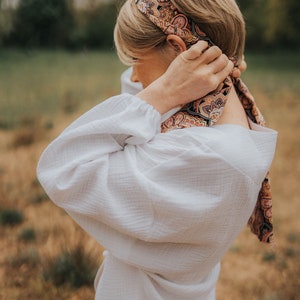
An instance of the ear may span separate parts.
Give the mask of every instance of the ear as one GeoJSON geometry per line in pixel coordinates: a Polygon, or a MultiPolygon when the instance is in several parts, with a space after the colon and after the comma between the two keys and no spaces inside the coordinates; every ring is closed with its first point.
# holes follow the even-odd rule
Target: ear
{"type": "Polygon", "coordinates": [[[167,36],[167,42],[174,50],[177,55],[178,55],[184,51],[188,49],[187,48],[184,41],[180,37],[176,35],[171,34],[167,36]]]}

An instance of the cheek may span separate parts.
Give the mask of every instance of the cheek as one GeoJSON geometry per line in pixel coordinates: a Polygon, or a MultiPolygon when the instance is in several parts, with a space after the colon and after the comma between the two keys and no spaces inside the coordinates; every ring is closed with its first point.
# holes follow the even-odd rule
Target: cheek
{"type": "Polygon", "coordinates": [[[168,68],[169,65],[170,64],[165,61],[161,60],[156,63],[155,63],[150,66],[149,67],[150,72],[149,73],[149,78],[153,81],[155,80],[164,74],[168,68]]]}
{"type": "Polygon", "coordinates": [[[136,73],[137,75],[138,81],[142,83],[143,88],[145,88],[158,78],[164,73],[164,70],[161,68],[156,68],[152,65],[144,65],[144,66],[138,69],[136,73]]]}
{"type": "Polygon", "coordinates": [[[171,58],[167,57],[163,58],[163,56],[156,53],[156,54],[146,58],[142,59],[140,63],[135,65],[134,68],[134,76],[132,76],[133,79],[133,77],[142,84],[143,88],[147,87],[149,85],[154,81],[164,74],[168,67],[171,62],[171,58]]]}

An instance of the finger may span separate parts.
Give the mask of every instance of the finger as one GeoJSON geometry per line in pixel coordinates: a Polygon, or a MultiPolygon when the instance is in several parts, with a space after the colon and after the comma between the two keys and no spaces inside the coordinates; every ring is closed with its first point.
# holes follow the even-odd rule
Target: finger
{"type": "Polygon", "coordinates": [[[202,58],[204,62],[206,62],[208,64],[212,62],[222,55],[222,52],[220,48],[216,46],[211,46],[213,47],[208,48],[203,54],[202,58]]]}
{"type": "Polygon", "coordinates": [[[227,65],[229,61],[228,57],[224,54],[222,54],[209,64],[209,65],[211,68],[213,74],[216,74],[223,70],[227,65]]]}
{"type": "Polygon", "coordinates": [[[234,67],[234,68],[231,74],[232,77],[239,78],[241,76],[241,72],[239,68],[238,67],[234,67]]]}
{"type": "Polygon", "coordinates": [[[247,64],[245,60],[244,61],[244,56],[243,59],[238,68],[239,68],[240,72],[244,72],[247,68],[247,64]]]}
{"type": "Polygon", "coordinates": [[[181,54],[183,59],[186,60],[194,60],[200,57],[205,51],[208,47],[209,46],[207,42],[205,41],[199,41],[181,54]]]}
{"type": "Polygon", "coordinates": [[[215,74],[220,81],[220,82],[224,80],[225,80],[226,77],[232,72],[234,65],[232,61],[228,60],[228,62],[224,68],[217,73],[215,74]]]}

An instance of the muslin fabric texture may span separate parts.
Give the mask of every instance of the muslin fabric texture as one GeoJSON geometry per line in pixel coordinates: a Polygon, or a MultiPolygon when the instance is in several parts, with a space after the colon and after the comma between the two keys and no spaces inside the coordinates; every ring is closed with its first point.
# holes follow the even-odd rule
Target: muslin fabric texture
{"type": "Polygon", "coordinates": [[[254,208],[261,185],[273,159],[277,135],[275,131],[251,123],[252,131],[236,125],[221,125],[209,127],[196,127],[161,133],[160,127],[163,117],[150,105],[133,95],[125,93],[109,99],[91,109],[65,129],[46,149],[40,159],[37,170],[38,178],[50,198],[67,212],[78,224],[107,249],[103,263],[98,272],[95,282],[96,300],[215,300],[215,288],[220,268],[220,260],[247,222],[254,208]]]}

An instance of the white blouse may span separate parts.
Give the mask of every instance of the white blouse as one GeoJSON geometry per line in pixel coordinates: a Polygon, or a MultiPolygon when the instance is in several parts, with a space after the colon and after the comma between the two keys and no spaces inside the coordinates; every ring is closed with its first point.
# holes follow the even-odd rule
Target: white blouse
{"type": "Polygon", "coordinates": [[[95,282],[96,294],[95,299],[108,300],[215,300],[215,289],[220,267],[220,260],[247,222],[253,210],[261,184],[273,158],[277,135],[276,131],[252,124],[255,130],[248,130],[238,125],[222,125],[211,127],[199,127],[177,130],[161,134],[160,127],[162,116],[151,106],[137,97],[126,93],[111,98],[96,106],[82,116],[62,132],[47,148],[42,155],[37,170],[39,180],[50,198],[61,207],[84,229],[106,248],[104,261],[98,272],[95,282]]]}

